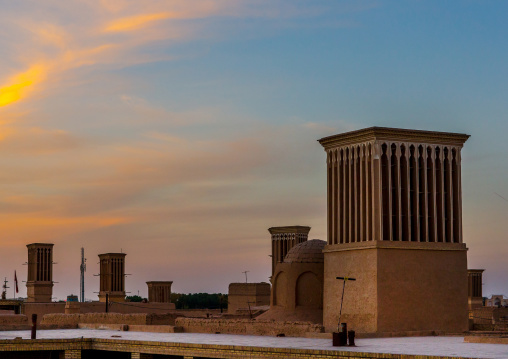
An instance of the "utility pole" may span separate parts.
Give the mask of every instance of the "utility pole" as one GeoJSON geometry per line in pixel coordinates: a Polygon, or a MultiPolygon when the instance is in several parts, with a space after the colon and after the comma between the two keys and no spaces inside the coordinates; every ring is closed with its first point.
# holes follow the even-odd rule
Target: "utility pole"
{"type": "Polygon", "coordinates": [[[84,256],[84,249],[82,246],[81,251],[81,256],[80,275],[80,302],[85,302],[85,293],[84,278],[84,274],[86,270],[86,259],[84,256]]]}
{"type": "Polygon", "coordinates": [[[341,324],[341,317],[343,302],[344,298],[345,286],[347,281],[356,281],[356,279],[351,277],[337,277],[335,278],[343,281],[343,287],[341,301],[339,316],[339,320],[338,325],[340,328],[341,324]]]}

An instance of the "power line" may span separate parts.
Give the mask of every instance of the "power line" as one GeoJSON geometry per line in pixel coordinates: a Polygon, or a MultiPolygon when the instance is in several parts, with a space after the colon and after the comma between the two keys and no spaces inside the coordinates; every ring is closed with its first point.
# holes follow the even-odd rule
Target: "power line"
{"type": "Polygon", "coordinates": [[[493,193],[495,194],[504,200],[508,202],[508,199],[504,197],[496,192],[493,193]]]}

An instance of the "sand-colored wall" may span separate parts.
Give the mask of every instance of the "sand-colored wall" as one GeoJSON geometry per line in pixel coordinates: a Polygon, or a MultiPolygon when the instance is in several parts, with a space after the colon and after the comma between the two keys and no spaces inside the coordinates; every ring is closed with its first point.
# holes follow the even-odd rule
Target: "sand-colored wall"
{"type": "Polygon", "coordinates": [[[303,307],[297,307],[296,309],[290,310],[278,307],[270,307],[270,309],[256,317],[256,320],[265,321],[278,321],[282,322],[286,321],[291,322],[309,322],[322,325],[323,321],[323,310],[303,307]]]}
{"type": "Polygon", "coordinates": [[[400,242],[378,243],[374,241],[369,243],[356,243],[327,246],[325,250],[324,317],[324,325],[327,331],[337,331],[343,281],[335,279],[339,276],[355,277],[357,281],[347,281],[341,321],[348,323],[348,328],[361,333],[399,333],[432,331],[450,333],[468,331],[467,287],[467,253],[464,245],[455,243],[426,243],[400,242]]]}
{"type": "Polygon", "coordinates": [[[271,301],[271,308],[291,310],[293,311],[298,307],[306,307],[310,309],[323,309],[323,263],[298,263],[300,262],[289,263],[283,262],[276,265],[273,279],[273,287],[271,301]]]}
{"type": "MultiPolygon", "coordinates": [[[[249,319],[215,319],[193,318],[176,317],[176,314],[166,314],[162,315],[148,314],[91,313],[86,314],[48,314],[44,316],[41,323],[41,327],[50,328],[76,328],[81,327],[96,328],[114,328],[118,330],[127,330],[127,328],[143,328],[148,325],[151,326],[168,326],[182,328],[183,331],[193,333],[211,333],[234,334],[259,335],[275,336],[280,334],[297,337],[305,336],[305,333],[323,333],[323,326],[316,324],[305,322],[283,322],[248,320],[249,319]]],[[[174,327],[170,330],[174,331],[174,327]]]]}
{"type": "Polygon", "coordinates": [[[176,318],[175,326],[183,328],[184,332],[195,333],[210,333],[233,334],[256,335],[276,336],[282,334],[286,336],[301,337],[308,333],[319,333],[323,332],[323,327],[317,324],[297,322],[284,322],[262,321],[243,319],[236,320],[214,319],[180,318],[176,318]]]}
{"type": "Polygon", "coordinates": [[[50,314],[44,315],[40,325],[43,325],[61,327],[77,327],[78,323],[97,324],[115,324],[138,325],[174,325],[177,314],[151,314],[141,313],[131,314],[109,313],[88,313],[86,314],[50,314]]]}
{"type": "MultiPolygon", "coordinates": [[[[132,302],[118,303],[112,302],[109,307],[109,312],[114,313],[122,313],[126,314],[131,313],[148,313],[161,314],[175,311],[175,303],[140,303],[132,302]]],[[[57,313],[61,314],[65,314],[65,302],[57,302],[55,303],[24,303],[23,315],[24,313],[30,319],[32,314],[38,314],[38,323],[40,323],[44,314],[53,314],[57,313]]],[[[105,313],[107,304],[99,302],[85,302],[83,303],[72,303],[79,306],[79,313],[105,313]]]]}
{"type": "Polygon", "coordinates": [[[426,331],[430,330],[451,333],[460,333],[468,330],[467,258],[465,250],[422,250],[378,249],[378,332],[426,331]]]}
{"type": "Polygon", "coordinates": [[[229,286],[228,295],[249,295],[247,296],[254,295],[252,296],[260,295],[258,296],[266,295],[270,295],[270,284],[265,282],[261,282],[257,283],[231,283],[229,286]]]}
{"type": "Polygon", "coordinates": [[[343,284],[343,280],[337,280],[336,276],[354,277],[357,281],[348,281],[346,285],[343,304],[341,322],[347,322],[349,329],[359,332],[371,333],[377,331],[377,255],[375,249],[365,249],[352,251],[326,252],[324,259],[324,292],[323,323],[327,332],[337,331],[343,284]]]}
{"type": "Polygon", "coordinates": [[[206,318],[217,315],[221,314],[221,313],[220,309],[178,309],[174,311],[180,316],[188,317],[201,318],[206,318]]]}
{"type": "MultiPolygon", "coordinates": [[[[175,309],[175,303],[151,303],[129,302],[124,302],[120,303],[116,302],[111,302],[109,306],[109,312],[122,313],[162,313],[171,311],[175,309]]],[[[105,312],[106,308],[106,304],[101,302],[86,302],[84,303],[80,303],[80,313],[88,313],[105,312]]]]}
{"type": "Polygon", "coordinates": [[[32,314],[37,314],[37,323],[39,324],[41,321],[43,316],[47,314],[57,313],[64,314],[65,312],[65,302],[56,302],[54,303],[24,303],[23,308],[23,312],[28,318],[32,318],[32,314]]]}
{"type": "Polygon", "coordinates": [[[0,330],[24,330],[29,328],[31,324],[31,321],[30,324],[26,315],[5,314],[7,315],[0,315],[0,330]]]}
{"type": "Polygon", "coordinates": [[[486,307],[480,307],[474,309],[472,313],[473,319],[474,330],[485,330],[489,331],[498,330],[508,330],[508,320],[504,318],[508,318],[508,308],[486,307]]]}
{"type": "Polygon", "coordinates": [[[261,306],[270,304],[270,295],[271,289],[269,283],[262,282],[260,283],[232,283],[229,285],[228,296],[228,313],[232,314],[236,313],[237,310],[252,307],[261,306]]]}

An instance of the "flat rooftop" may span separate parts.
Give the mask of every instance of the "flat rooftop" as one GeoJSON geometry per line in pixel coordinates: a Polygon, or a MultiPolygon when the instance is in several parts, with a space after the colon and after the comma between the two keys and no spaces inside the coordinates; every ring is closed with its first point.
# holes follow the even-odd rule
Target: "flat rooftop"
{"type": "Polygon", "coordinates": [[[382,141],[394,141],[405,142],[422,143],[439,144],[443,145],[447,144],[462,147],[470,136],[466,134],[406,129],[397,128],[375,127],[371,127],[354,131],[346,132],[322,138],[317,141],[326,149],[324,150],[340,146],[345,146],[357,143],[377,140],[382,141]]]}
{"type": "MultiPolygon", "coordinates": [[[[439,356],[446,357],[479,358],[504,359],[508,358],[508,345],[502,344],[481,344],[464,342],[464,337],[455,336],[433,337],[378,338],[372,339],[356,339],[356,347],[333,347],[330,339],[322,339],[237,335],[214,334],[133,332],[123,331],[78,329],[68,329],[64,330],[38,330],[37,339],[106,339],[110,340],[192,344],[201,344],[248,347],[301,349],[352,352],[439,356]]],[[[30,340],[30,331],[1,331],[0,340],[11,340],[17,337],[30,340]]]]}

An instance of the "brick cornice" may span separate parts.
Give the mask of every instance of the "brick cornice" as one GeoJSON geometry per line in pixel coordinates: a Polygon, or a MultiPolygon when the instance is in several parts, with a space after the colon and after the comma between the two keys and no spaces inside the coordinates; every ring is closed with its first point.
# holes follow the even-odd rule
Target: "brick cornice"
{"type": "Polygon", "coordinates": [[[327,150],[332,148],[373,141],[385,141],[408,142],[417,143],[440,144],[452,145],[462,147],[470,136],[466,134],[443,132],[416,130],[394,128],[378,127],[371,127],[364,129],[338,134],[323,138],[317,141],[327,150]]]}

